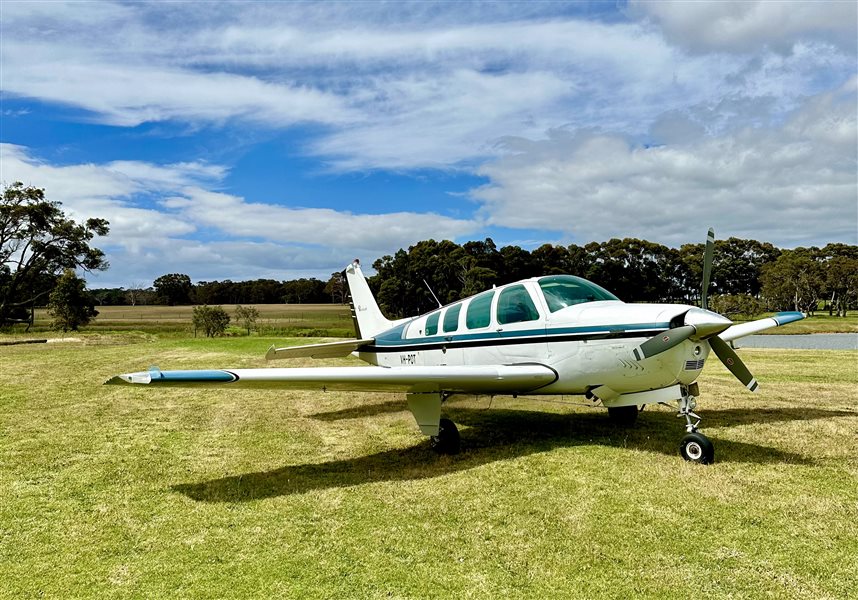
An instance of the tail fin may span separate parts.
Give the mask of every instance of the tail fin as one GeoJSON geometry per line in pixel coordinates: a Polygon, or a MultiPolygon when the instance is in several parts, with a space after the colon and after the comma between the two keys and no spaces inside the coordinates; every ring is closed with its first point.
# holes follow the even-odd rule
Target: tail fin
{"type": "Polygon", "coordinates": [[[357,338],[362,339],[370,338],[383,331],[392,327],[394,323],[384,317],[375,299],[361,270],[359,260],[356,260],[346,268],[345,272],[351,296],[350,300],[357,338]]]}

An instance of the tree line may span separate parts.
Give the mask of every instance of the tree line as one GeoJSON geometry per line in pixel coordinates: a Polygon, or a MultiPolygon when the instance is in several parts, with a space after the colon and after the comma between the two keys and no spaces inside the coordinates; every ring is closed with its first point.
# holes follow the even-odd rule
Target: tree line
{"type": "MultiPolygon", "coordinates": [[[[578,275],[599,284],[627,302],[673,302],[696,304],[700,301],[704,243],[687,244],[674,248],[640,239],[629,238],[569,246],[545,244],[531,251],[515,246],[497,247],[491,238],[480,241],[471,241],[460,245],[450,241],[427,240],[377,260],[372,264],[377,273],[369,282],[383,308],[390,316],[398,317],[426,312],[437,306],[429,287],[444,305],[489,288],[529,277],[562,273],[578,275]]],[[[715,309],[727,313],[753,314],[767,310],[798,310],[813,313],[823,301],[830,313],[844,316],[858,305],[858,246],[834,243],[818,248],[780,249],[769,243],[733,237],[716,241],[710,294],[714,294],[715,309]]]]}
{"type": "MultiPolygon", "coordinates": [[[[16,323],[32,323],[35,306],[49,305],[57,327],[76,329],[98,313],[94,305],[191,304],[205,305],[294,303],[343,303],[348,297],[343,273],[333,273],[327,281],[309,277],[294,280],[202,281],[194,284],[188,274],[174,273],[158,276],[149,287],[134,282],[127,288],[102,288],[89,291],[77,273],[108,269],[104,252],[88,245],[95,235],[106,236],[110,227],[105,219],[89,219],[81,225],[65,216],[58,203],[46,200],[44,190],[17,182],[3,189],[0,211],[0,327],[16,323]]],[[[543,245],[531,251],[512,245],[498,248],[491,238],[458,244],[448,240],[426,240],[373,261],[376,274],[368,280],[384,311],[391,317],[419,314],[437,307],[433,292],[444,305],[495,286],[534,276],[567,273],[581,276],[603,286],[627,302],[675,302],[696,304],[700,298],[704,244],[687,244],[674,248],[632,237],[578,245],[543,245]]],[[[836,243],[820,247],[781,249],[769,243],[733,237],[716,241],[711,290],[713,308],[719,312],[753,314],[765,310],[799,310],[813,314],[822,303],[829,313],[844,316],[858,306],[858,246],[836,243]]]]}
{"type": "MultiPolygon", "coordinates": [[[[444,305],[489,288],[533,276],[567,273],[578,275],[599,284],[627,302],[673,302],[695,304],[700,300],[704,243],[686,244],[677,249],[633,237],[569,246],[545,244],[531,251],[515,246],[497,247],[491,238],[459,244],[448,240],[426,240],[378,259],[372,264],[377,273],[368,280],[384,311],[392,317],[420,314],[437,306],[433,292],[444,305]]],[[[710,292],[714,309],[725,314],[754,314],[767,310],[801,310],[812,314],[822,302],[832,314],[843,315],[858,304],[858,246],[831,243],[822,248],[780,249],[768,243],[734,237],[716,241],[710,292]]],[[[186,273],[160,275],[148,289],[93,289],[94,297],[102,304],[159,304],[176,305],[207,304],[342,303],[348,298],[343,273],[333,273],[327,282],[315,278],[294,280],[204,281],[194,284],[186,273]]]]}
{"type": "Polygon", "coordinates": [[[96,302],[101,305],[140,305],[157,304],[170,306],[204,304],[311,304],[342,303],[346,301],[346,287],[342,273],[333,273],[327,282],[314,278],[302,278],[294,280],[281,281],[270,279],[259,279],[235,282],[230,280],[218,281],[202,281],[194,284],[188,274],[172,273],[160,276],[149,286],[136,285],[129,288],[96,288],[91,291],[96,302]]]}

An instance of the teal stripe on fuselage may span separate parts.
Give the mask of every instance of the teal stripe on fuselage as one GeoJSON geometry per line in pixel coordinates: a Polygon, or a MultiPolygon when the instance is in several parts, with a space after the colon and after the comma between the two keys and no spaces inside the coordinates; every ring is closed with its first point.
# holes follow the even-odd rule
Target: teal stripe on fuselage
{"type": "Polygon", "coordinates": [[[580,327],[539,328],[514,331],[485,331],[476,333],[440,335],[417,338],[401,338],[407,324],[399,326],[376,337],[374,345],[380,348],[393,348],[399,346],[413,346],[447,344],[459,342],[474,342],[485,341],[489,343],[501,339],[537,337],[548,338],[559,336],[596,334],[609,336],[615,334],[639,331],[665,330],[669,328],[669,321],[660,323],[624,324],[580,327]]]}

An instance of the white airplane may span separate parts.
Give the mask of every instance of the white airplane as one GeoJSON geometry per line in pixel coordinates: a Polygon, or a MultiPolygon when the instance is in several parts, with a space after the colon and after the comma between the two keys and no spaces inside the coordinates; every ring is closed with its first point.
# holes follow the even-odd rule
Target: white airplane
{"type": "Polygon", "coordinates": [[[373,391],[402,391],[422,433],[431,437],[432,446],[441,453],[458,453],[461,441],[455,423],[441,416],[443,402],[453,395],[582,395],[606,407],[611,420],[631,426],[645,405],[656,403],[674,405],[685,420],[687,433],[680,442],[679,452],[685,460],[706,464],[714,461],[714,446],[698,429],[700,418],[694,411],[699,391],[697,381],[711,350],[750,391],[757,390],[757,381],[727,342],[804,318],[801,312],[787,312],[741,325],[706,309],[715,233],[710,228],[705,248],[702,307],[674,304],[627,304],[591,281],[568,275],[538,277],[500,286],[417,317],[391,321],[383,315],[356,260],[345,269],[358,339],[268,350],[266,360],[303,357],[326,358],[354,355],[373,366],[353,367],[282,368],[163,371],[158,369],[115,376],[107,384],[144,384],[156,387],[210,385],[232,387],[373,391]]]}

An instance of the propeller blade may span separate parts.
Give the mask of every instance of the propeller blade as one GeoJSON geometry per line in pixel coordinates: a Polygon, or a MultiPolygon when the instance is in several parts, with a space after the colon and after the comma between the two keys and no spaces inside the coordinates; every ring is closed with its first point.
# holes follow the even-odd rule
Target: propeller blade
{"type": "Polygon", "coordinates": [[[710,282],[711,271],[713,259],[715,236],[713,228],[709,228],[705,245],[703,271],[703,280],[701,298],[701,307],[708,310],[708,293],[710,282]]]}
{"type": "Polygon", "coordinates": [[[752,392],[756,391],[758,387],[757,381],[732,348],[718,336],[712,336],[708,341],[712,349],[721,361],[730,371],[738,379],[752,392]]]}
{"type": "Polygon", "coordinates": [[[634,358],[639,361],[655,355],[674,347],[687,339],[696,332],[696,327],[689,325],[672,328],[647,340],[633,350],[634,358]]]}

